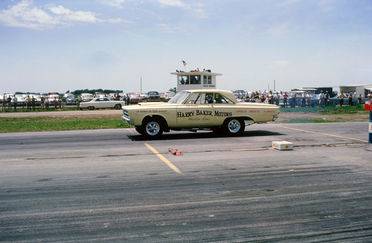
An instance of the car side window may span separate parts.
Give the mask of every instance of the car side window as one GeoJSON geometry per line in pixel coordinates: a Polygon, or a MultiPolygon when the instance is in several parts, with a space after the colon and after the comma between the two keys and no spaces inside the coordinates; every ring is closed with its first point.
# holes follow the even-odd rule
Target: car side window
{"type": "Polygon", "coordinates": [[[205,93],[200,93],[200,94],[198,98],[195,103],[196,104],[204,104],[205,98],[205,93]]]}
{"type": "Polygon", "coordinates": [[[201,94],[199,93],[191,93],[187,99],[185,103],[186,104],[195,104],[199,101],[197,100],[200,100],[201,94]]]}
{"type": "Polygon", "coordinates": [[[215,96],[214,103],[219,104],[229,104],[230,102],[225,97],[218,93],[216,93],[215,96]]]}
{"type": "Polygon", "coordinates": [[[214,100],[213,97],[213,93],[207,93],[205,94],[204,103],[207,104],[212,104],[214,100]]]}

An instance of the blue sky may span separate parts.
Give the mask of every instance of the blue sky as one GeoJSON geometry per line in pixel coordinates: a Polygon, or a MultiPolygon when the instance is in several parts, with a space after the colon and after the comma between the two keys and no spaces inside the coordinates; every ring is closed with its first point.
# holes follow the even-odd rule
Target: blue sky
{"type": "Polygon", "coordinates": [[[306,86],[331,86],[372,83],[372,0],[366,0],[206,0],[44,0],[1,0],[0,8],[0,92],[15,91],[63,91],[84,88],[108,88],[139,91],[139,77],[143,76],[145,90],[166,90],[175,85],[175,77],[169,74],[180,67],[182,58],[188,62],[186,69],[209,68],[224,75],[219,77],[218,88],[231,89],[265,90],[276,79],[277,88],[286,90],[306,86]]]}

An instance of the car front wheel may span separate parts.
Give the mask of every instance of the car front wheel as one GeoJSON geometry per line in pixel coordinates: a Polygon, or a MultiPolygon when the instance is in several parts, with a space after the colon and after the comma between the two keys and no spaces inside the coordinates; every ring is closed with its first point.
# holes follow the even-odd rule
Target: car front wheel
{"type": "Polygon", "coordinates": [[[157,138],[161,136],[163,132],[163,129],[161,123],[156,119],[149,119],[144,122],[143,127],[144,135],[149,138],[157,138]]]}
{"type": "Polygon", "coordinates": [[[228,120],[227,120],[224,125],[224,130],[226,134],[231,136],[238,135],[242,134],[244,132],[245,128],[245,124],[243,120],[236,118],[232,118],[228,120]]]}

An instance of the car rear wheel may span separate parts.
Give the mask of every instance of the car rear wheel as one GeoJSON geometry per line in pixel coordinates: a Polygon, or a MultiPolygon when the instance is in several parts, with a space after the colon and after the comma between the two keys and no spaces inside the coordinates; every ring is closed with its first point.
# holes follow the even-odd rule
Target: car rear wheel
{"type": "Polygon", "coordinates": [[[155,119],[149,119],[145,121],[143,125],[144,135],[149,138],[157,138],[161,136],[163,132],[163,128],[161,123],[159,120],[155,119]]]}
{"type": "Polygon", "coordinates": [[[121,104],[116,104],[114,107],[114,109],[118,110],[122,108],[121,104]]]}
{"type": "Polygon", "coordinates": [[[236,118],[230,118],[232,119],[228,119],[224,124],[224,132],[228,135],[232,136],[237,135],[239,135],[243,133],[245,129],[245,124],[243,120],[236,118]]]}

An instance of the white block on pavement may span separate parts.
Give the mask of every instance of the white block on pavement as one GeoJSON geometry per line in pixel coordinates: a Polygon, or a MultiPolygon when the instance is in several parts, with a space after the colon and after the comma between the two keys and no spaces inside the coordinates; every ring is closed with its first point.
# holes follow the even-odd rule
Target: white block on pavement
{"type": "Polygon", "coordinates": [[[293,148],[293,143],[286,141],[273,141],[272,144],[272,148],[282,151],[280,150],[292,150],[293,148]]]}

